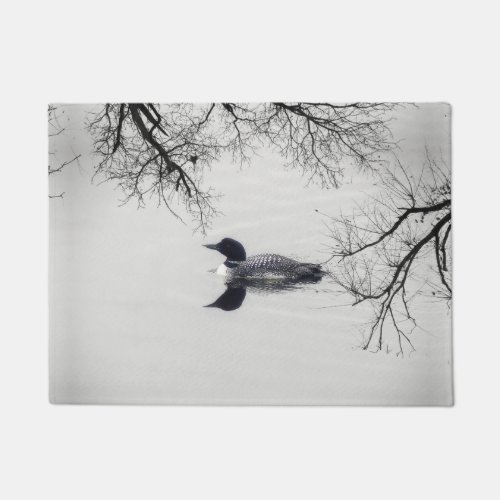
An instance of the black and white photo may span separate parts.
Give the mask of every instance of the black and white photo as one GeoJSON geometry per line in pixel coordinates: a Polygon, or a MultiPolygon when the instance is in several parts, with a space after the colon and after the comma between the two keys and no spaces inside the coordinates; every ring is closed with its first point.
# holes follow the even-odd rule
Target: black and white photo
{"type": "Polygon", "coordinates": [[[50,398],[53,403],[258,405],[452,405],[451,311],[452,289],[452,246],[450,105],[442,103],[353,102],[161,103],[53,104],[49,105],[50,297],[50,398]]]}

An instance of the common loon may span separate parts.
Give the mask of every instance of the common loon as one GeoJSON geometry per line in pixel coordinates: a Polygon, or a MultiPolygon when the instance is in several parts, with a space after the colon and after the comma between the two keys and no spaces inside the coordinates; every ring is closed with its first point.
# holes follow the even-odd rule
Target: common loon
{"type": "Polygon", "coordinates": [[[204,246],[210,249],[216,250],[223,254],[226,258],[225,262],[218,268],[216,272],[225,276],[230,279],[245,278],[296,279],[298,280],[321,276],[325,274],[319,264],[303,263],[297,261],[277,254],[260,254],[247,258],[245,250],[242,244],[231,238],[225,238],[216,244],[206,244],[204,246]]]}

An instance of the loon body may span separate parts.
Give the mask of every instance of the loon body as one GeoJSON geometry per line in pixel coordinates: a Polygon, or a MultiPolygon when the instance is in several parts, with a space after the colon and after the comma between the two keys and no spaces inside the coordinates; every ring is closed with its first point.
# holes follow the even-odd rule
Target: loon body
{"type": "Polygon", "coordinates": [[[229,279],[247,279],[251,278],[268,279],[308,279],[320,276],[324,274],[319,264],[303,263],[290,258],[275,254],[260,254],[247,258],[245,250],[242,244],[235,240],[230,238],[225,238],[217,244],[213,244],[203,245],[208,248],[216,250],[226,256],[226,261],[218,268],[216,272],[225,276],[229,279]]]}

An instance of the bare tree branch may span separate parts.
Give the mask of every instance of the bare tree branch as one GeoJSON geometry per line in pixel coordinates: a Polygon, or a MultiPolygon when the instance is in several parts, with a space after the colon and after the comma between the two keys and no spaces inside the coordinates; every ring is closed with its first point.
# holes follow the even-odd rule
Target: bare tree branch
{"type": "Polygon", "coordinates": [[[147,198],[156,198],[157,203],[165,205],[174,216],[181,218],[173,204],[182,204],[197,223],[196,228],[206,231],[212,217],[217,214],[214,203],[217,199],[211,188],[202,188],[203,169],[219,158],[223,150],[210,130],[210,117],[214,106],[197,108],[186,104],[170,105],[166,110],[155,104],[131,103],[127,104],[108,104],[90,120],[89,128],[94,140],[95,152],[100,158],[94,177],[101,177],[109,181],[117,181],[125,195],[124,204],[134,197],[140,206],[144,206],[147,198]]]}
{"type": "MultiPolygon", "coordinates": [[[[63,160],[60,153],[54,146],[55,142],[59,140],[59,136],[65,136],[66,128],[61,123],[61,111],[57,105],[49,105],[48,110],[49,143],[49,155],[48,174],[51,175],[62,172],[65,167],[75,162],[77,163],[82,154],[76,154],[72,152],[73,156],[67,160],[63,160]]],[[[49,198],[63,198],[64,193],[57,195],[49,195],[49,198]]]]}
{"type": "Polygon", "coordinates": [[[409,285],[413,287],[419,282],[425,284],[434,296],[451,300],[451,277],[447,260],[449,256],[449,235],[451,231],[451,185],[450,172],[446,165],[438,163],[427,155],[422,171],[415,179],[398,161],[394,168],[388,167],[379,172],[380,196],[373,198],[372,202],[360,207],[350,217],[342,216],[330,219],[330,235],[335,244],[331,247],[332,257],[328,260],[337,259],[332,274],[336,282],[354,298],[353,306],[367,301],[372,304],[374,315],[363,349],[368,349],[374,341],[377,350],[382,349],[384,331],[388,314],[402,349],[401,338],[410,344],[408,336],[416,324],[410,312],[406,290],[409,285]],[[433,245],[434,266],[429,267],[429,245],[433,245]],[[409,323],[411,331],[405,332],[400,324],[409,323]]]}
{"type": "Polygon", "coordinates": [[[215,206],[216,196],[211,188],[203,188],[203,169],[208,168],[224,154],[229,153],[236,162],[249,162],[258,146],[265,145],[278,151],[286,160],[288,166],[299,168],[308,178],[308,182],[316,182],[325,187],[339,187],[343,173],[342,161],[349,160],[358,168],[369,168],[381,162],[380,154],[394,147],[387,124],[388,114],[396,105],[384,103],[356,103],[343,105],[302,103],[268,103],[262,104],[228,103],[200,105],[177,104],[167,105],[137,103],[105,105],[90,121],[89,128],[94,138],[95,153],[101,158],[96,168],[96,176],[118,183],[125,195],[124,203],[135,197],[140,207],[145,205],[145,195],[156,197],[158,202],[166,205],[172,213],[179,217],[171,202],[181,203],[197,223],[197,228],[205,231],[217,210],[215,206]]]}

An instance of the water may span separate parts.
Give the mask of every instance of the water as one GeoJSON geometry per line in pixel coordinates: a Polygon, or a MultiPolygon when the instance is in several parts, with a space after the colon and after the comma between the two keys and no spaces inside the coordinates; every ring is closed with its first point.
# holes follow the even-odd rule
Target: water
{"type": "MultiPolygon", "coordinates": [[[[223,195],[217,207],[225,214],[215,219],[206,237],[175,220],[164,208],[151,205],[138,211],[133,202],[119,208],[120,193],[112,184],[90,185],[93,159],[86,153],[80,165],[50,179],[52,192],[66,192],[63,200],[51,200],[51,399],[56,402],[87,403],[214,404],[449,404],[451,400],[451,353],[450,316],[444,304],[422,300],[414,311],[425,330],[415,332],[413,339],[417,352],[403,358],[392,353],[373,354],[360,349],[369,313],[368,307],[351,307],[349,297],[342,295],[327,276],[319,282],[270,287],[247,286],[231,292],[229,301],[240,306],[231,310],[205,306],[211,304],[227,291],[223,278],[209,271],[223,262],[223,256],[202,246],[230,236],[243,243],[249,255],[268,252],[277,253],[308,262],[320,262],[328,259],[326,219],[321,213],[335,215],[350,208],[374,187],[368,177],[348,176],[341,190],[323,190],[315,186],[306,187],[300,173],[282,168],[282,159],[268,151],[260,151],[250,166],[240,169],[225,159],[208,172],[205,181],[223,195]]],[[[408,135],[409,124],[420,133],[436,120],[431,109],[400,115],[400,132],[408,135]]],[[[80,132],[81,110],[68,107],[76,141],[82,150],[90,151],[85,134],[80,132]]],[[[441,144],[438,132],[431,135],[441,144]]]]}

